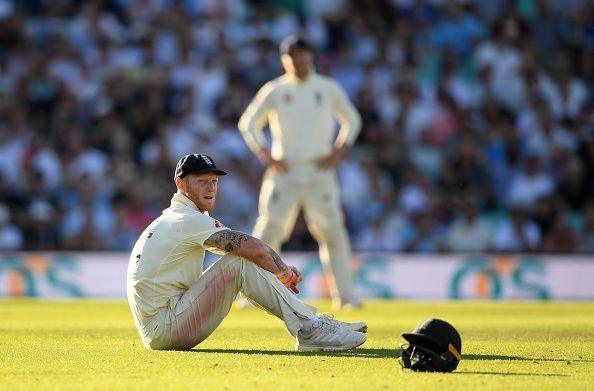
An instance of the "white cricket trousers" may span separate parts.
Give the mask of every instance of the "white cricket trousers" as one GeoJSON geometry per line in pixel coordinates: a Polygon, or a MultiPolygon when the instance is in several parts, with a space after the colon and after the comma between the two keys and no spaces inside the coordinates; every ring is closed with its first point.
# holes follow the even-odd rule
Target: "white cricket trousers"
{"type": "Polygon", "coordinates": [[[301,301],[290,291],[271,273],[261,268],[252,262],[234,255],[225,255],[217,260],[183,295],[172,297],[169,306],[148,322],[148,329],[155,329],[154,322],[162,322],[161,335],[153,336],[141,334],[145,347],[152,349],[190,349],[206,339],[218,326],[229,312],[236,297],[239,292],[258,307],[283,320],[290,334],[295,336],[302,326],[302,320],[315,318],[316,308],[301,301]]]}
{"type": "Polygon", "coordinates": [[[331,277],[330,290],[334,304],[338,306],[349,303],[354,304],[357,300],[355,296],[354,275],[352,268],[352,253],[348,234],[345,226],[338,181],[335,170],[321,170],[308,167],[298,167],[286,173],[276,174],[266,173],[262,183],[259,202],[259,216],[252,235],[262,240],[279,253],[282,245],[291,235],[299,211],[303,208],[305,218],[309,231],[319,244],[319,256],[326,274],[331,277]]]}

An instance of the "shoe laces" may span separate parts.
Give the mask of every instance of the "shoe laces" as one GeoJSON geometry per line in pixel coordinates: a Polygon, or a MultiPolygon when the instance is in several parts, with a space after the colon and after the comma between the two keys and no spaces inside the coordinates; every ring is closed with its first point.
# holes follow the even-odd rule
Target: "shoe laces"
{"type": "Polygon", "coordinates": [[[334,318],[331,314],[324,313],[318,317],[318,321],[313,324],[312,328],[325,330],[326,331],[334,332],[338,331],[341,327],[340,323],[336,320],[334,318]]]}
{"type": "Polygon", "coordinates": [[[327,322],[336,326],[340,327],[343,322],[339,321],[335,319],[333,314],[328,312],[326,312],[319,315],[320,320],[321,319],[323,319],[327,322]]]}

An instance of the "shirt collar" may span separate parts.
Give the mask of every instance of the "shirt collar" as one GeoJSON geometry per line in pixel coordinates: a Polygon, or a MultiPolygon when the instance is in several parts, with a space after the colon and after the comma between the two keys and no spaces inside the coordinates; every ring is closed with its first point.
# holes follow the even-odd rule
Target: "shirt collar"
{"type": "Polygon", "coordinates": [[[170,208],[189,207],[203,214],[208,215],[208,212],[200,212],[198,208],[194,202],[184,195],[179,192],[175,192],[171,200],[171,203],[170,208]]]}
{"type": "Polygon", "coordinates": [[[293,74],[290,74],[286,73],[285,76],[290,82],[297,84],[304,84],[309,82],[315,74],[316,72],[312,69],[306,78],[302,80],[298,78],[293,74]]]}

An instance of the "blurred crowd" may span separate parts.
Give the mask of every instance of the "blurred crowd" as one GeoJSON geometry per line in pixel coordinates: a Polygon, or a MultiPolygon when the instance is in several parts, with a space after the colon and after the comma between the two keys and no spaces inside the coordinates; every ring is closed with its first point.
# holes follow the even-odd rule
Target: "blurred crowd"
{"type": "MultiPolygon", "coordinates": [[[[198,152],[211,155],[220,167],[231,173],[220,181],[216,217],[231,228],[250,232],[257,216],[257,199],[263,167],[247,148],[236,127],[239,116],[262,84],[282,73],[277,44],[287,34],[303,32],[316,47],[317,71],[337,78],[361,113],[364,126],[355,146],[339,170],[348,227],[355,250],[427,253],[450,252],[511,252],[594,253],[594,1],[590,0],[276,0],[0,0],[0,250],[129,250],[141,231],[167,206],[175,188],[173,180],[174,165],[183,154],[198,152]]],[[[300,220],[286,249],[309,250],[318,248],[300,220]]]]}

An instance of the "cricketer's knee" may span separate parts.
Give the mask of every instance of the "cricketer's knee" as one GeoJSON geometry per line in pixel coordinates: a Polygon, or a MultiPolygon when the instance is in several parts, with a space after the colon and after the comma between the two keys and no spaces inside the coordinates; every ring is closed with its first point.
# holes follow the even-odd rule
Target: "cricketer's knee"
{"type": "Polygon", "coordinates": [[[336,223],[332,224],[323,226],[319,225],[311,226],[310,231],[318,243],[323,244],[330,249],[337,247],[342,247],[346,246],[350,248],[348,233],[343,223],[336,223]]]}
{"type": "Polygon", "coordinates": [[[155,350],[188,350],[204,341],[219,325],[227,315],[236,296],[245,281],[245,270],[247,261],[240,257],[229,254],[220,258],[210,267],[204,273],[182,296],[172,297],[170,305],[165,316],[160,319],[165,330],[159,337],[147,342],[148,348],[155,350]]]}

